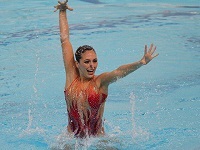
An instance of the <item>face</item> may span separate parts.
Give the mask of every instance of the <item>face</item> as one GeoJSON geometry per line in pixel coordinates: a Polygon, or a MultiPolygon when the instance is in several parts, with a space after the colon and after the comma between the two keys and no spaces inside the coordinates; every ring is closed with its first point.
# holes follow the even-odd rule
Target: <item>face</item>
{"type": "Polygon", "coordinates": [[[86,52],[82,53],[81,57],[83,57],[79,60],[81,61],[76,63],[77,67],[79,70],[80,76],[87,79],[93,78],[94,75],[97,67],[98,65],[97,57],[96,53],[92,50],[87,50],[89,51],[84,51],[86,52]]]}

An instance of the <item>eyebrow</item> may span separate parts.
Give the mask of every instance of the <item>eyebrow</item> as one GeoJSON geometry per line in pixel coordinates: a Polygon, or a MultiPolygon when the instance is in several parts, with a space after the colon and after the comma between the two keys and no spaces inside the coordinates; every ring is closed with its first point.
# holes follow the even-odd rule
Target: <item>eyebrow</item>
{"type": "MultiPolygon", "coordinates": [[[[91,59],[86,59],[83,61],[89,60],[90,62],[91,59]]],[[[93,60],[95,60],[96,59],[97,61],[97,58],[96,58],[92,59],[93,60]]]]}

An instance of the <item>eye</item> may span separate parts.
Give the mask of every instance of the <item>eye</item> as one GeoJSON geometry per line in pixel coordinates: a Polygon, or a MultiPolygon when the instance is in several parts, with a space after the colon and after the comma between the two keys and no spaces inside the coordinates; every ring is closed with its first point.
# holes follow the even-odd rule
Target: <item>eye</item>
{"type": "Polygon", "coordinates": [[[94,59],[93,62],[98,62],[98,60],[96,59],[94,59]]]}
{"type": "Polygon", "coordinates": [[[87,60],[83,62],[85,63],[86,64],[87,64],[91,61],[87,60]]]}

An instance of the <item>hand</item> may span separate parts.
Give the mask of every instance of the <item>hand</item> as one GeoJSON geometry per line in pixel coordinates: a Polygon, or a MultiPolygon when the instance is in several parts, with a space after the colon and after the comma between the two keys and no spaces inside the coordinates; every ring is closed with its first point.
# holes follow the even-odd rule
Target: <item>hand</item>
{"type": "Polygon", "coordinates": [[[156,45],[155,47],[152,43],[150,47],[148,51],[147,49],[147,45],[145,45],[144,55],[142,59],[139,61],[144,65],[148,64],[151,60],[159,55],[159,54],[154,55],[155,49],[156,51],[156,45]]]}
{"type": "Polygon", "coordinates": [[[61,11],[65,11],[67,9],[71,11],[73,11],[73,8],[68,7],[67,2],[69,1],[67,0],[64,2],[62,2],[58,1],[58,5],[57,5],[53,7],[57,9],[53,12],[55,12],[59,9],[61,11]]]}

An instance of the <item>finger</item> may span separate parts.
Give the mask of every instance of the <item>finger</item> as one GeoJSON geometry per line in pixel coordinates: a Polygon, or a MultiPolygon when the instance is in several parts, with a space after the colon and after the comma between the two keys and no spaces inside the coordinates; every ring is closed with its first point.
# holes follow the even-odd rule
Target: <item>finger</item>
{"type": "Polygon", "coordinates": [[[155,52],[156,48],[156,45],[151,53],[151,55],[155,52]]]}
{"type": "Polygon", "coordinates": [[[157,57],[159,54],[160,53],[156,54],[156,55],[151,58],[153,58],[157,57]]]}
{"type": "Polygon", "coordinates": [[[54,11],[55,13],[58,9],[58,7],[57,6],[54,6],[55,10],[54,11]]]}
{"type": "Polygon", "coordinates": [[[146,55],[147,51],[147,45],[145,45],[145,49],[144,52],[146,55]]]}
{"type": "Polygon", "coordinates": [[[65,1],[62,3],[66,5],[67,3],[67,1],[65,1]]]}
{"type": "Polygon", "coordinates": [[[68,7],[68,10],[73,11],[73,8],[68,7]]]}
{"type": "Polygon", "coordinates": [[[71,11],[73,11],[73,8],[71,8],[67,5],[66,4],[67,9],[71,11]]]}
{"type": "Polygon", "coordinates": [[[151,53],[153,45],[154,44],[151,44],[148,52],[151,53]]]}

